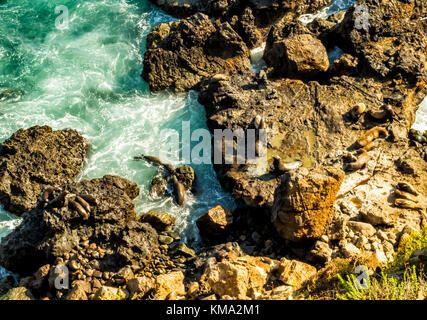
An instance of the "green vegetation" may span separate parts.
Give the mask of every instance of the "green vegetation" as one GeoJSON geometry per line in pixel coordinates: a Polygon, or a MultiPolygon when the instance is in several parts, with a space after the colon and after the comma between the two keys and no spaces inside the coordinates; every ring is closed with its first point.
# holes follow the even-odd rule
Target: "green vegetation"
{"type": "Polygon", "coordinates": [[[350,300],[406,300],[425,299],[427,294],[427,279],[422,267],[418,271],[416,266],[408,266],[407,261],[411,255],[415,250],[423,248],[427,246],[427,228],[424,228],[418,232],[413,232],[405,239],[401,243],[393,261],[383,268],[381,272],[368,276],[366,289],[362,287],[354,272],[350,275],[347,267],[342,269],[336,274],[339,282],[338,291],[336,295],[337,299],[350,300]]]}
{"type": "Polygon", "coordinates": [[[369,279],[367,288],[365,289],[356,285],[357,279],[355,275],[347,275],[347,279],[345,280],[338,274],[338,279],[345,290],[345,294],[337,294],[337,299],[348,300],[415,300],[424,297],[423,293],[427,291],[427,283],[425,280],[425,276],[421,271],[417,272],[415,265],[413,268],[409,268],[403,272],[403,275],[388,275],[387,273],[381,272],[379,279],[373,277],[369,279]]]}
{"type": "Polygon", "coordinates": [[[409,236],[409,237],[402,241],[392,263],[387,266],[387,270],[392,271],[396,271],[404,269],[406,261],[408,260],[410,256],[415,250],[420,249],[427,247],[427,227],[423,227],[419,232],[413,231],[409,236]]]}

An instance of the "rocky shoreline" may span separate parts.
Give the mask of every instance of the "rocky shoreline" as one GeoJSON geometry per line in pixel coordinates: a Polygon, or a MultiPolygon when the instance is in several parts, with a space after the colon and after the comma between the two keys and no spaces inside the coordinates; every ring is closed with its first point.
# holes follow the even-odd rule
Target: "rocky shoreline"
{"type": "MultiPolygon", "coordinates": [[[[55,299],[76,300],[99,299],[287,299],[310,296],[309,287],[329,292],[339,265],[363,263],[375,270],[391,263],[405,241],[413,232],[427,227],[427,134],[411,129],[418,106],[427,94],[427,32],[426,9],[421,0],[361,0],[349,9],[304,25],[297,18],[302,14],[316,12],[330,3],[322,0],[269,1],[209,0],[168,1],[152,0],[154,4],[181,20],[155,27],[148,38],[142,75],[153,91],[172,90],[178,94],[197,89],[200,103],[206,108],[208,129],[256,129],[257,118],[261,116],[268,134],[268,173],[256,176],[248,165],[214,165],[219,181],[244,205],[233,212],[220,206],[211,209],[196,221],[204,242],[197,252],[182,241],[173,229],[174,216],[158,212],[135,213],[133,201],[140,193],[137,184],[120,177],[108,176],[88,181],[74,182],[88,153],[88,142],[75,130],[54,131],[48,127],[21,129],[0,145],[0,201],[7,210],[21,215],[23,222],[0,242],[0,265],[22,276],[18,284],[10,277],[0,279],[0,294],[5,299],[55,299]],[[265,42],[266,69],[255,74],[250,71],[250,50],[265,42]],[[369,31],[358,27],[356,4],[369,8],[369,31]],[[70,287],[59,289],[55,287],[62,270],[69,272],[70,287]],[[329,61],[328,52],[338,45],[345,53],[335,61],[329,61]],[[282,169],[296,160],[303,165],[292,170],[282,169]]],[[[152,180],[151,191],[160,197],[165,196],[168,184],[175,178],[190,193],[196,180],[192,167],[184,165],[152,180]]],[[[426,261],[424,251],[417,251],[408,262],[426,261]]]]}

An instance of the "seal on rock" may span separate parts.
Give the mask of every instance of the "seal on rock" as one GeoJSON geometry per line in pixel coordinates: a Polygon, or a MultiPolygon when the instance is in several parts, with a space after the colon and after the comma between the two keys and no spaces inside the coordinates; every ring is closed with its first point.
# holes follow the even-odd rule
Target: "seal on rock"
{"type": "Polygon", "coordinates": [[[176,200],[178,204],[180,206],[184,204],[185,200],[185,189],[182,183],[180,183],[175,175],[172,178],[174,189],[176,200]]]}
{"type": "Polygon", "coordinates": [[[346,163],[344,166],[344,169],[348,171],[354,171],[358,170],[362,168],[369,162],[370,158],[369,154],[366,152],[364,152],[360,154],[356,161],[350,163],[346,163]]]}
{"type": "Polygon", "coordinates": [[[367,146],[376,139],[380,137],[382,136],[383,134],[384,138],[388,137],[388,132],[385,128],[381,127],[375,127],[366,131],[356,142],[357,146],[360,148],[367,146]]]}

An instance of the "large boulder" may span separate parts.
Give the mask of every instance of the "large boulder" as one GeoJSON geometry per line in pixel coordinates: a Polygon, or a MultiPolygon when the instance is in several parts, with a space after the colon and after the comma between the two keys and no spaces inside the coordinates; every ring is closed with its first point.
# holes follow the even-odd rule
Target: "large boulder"
{"type": "Polygon", "coordinates": [[[125,265],[138,265],[151,256],[153,250],[158,246],[156,231],[149,225],[136,220],[133,201],[139,192],[138,185],[128,180],[114,176],[103,176],[105,177],[68,184],[60,190],[55,190],[51,193],[46,202],[41,200],[37,208],[24,214],[22,223],[12,232],[1,240],[0,247],[0,264],[10,270],[25,275],[33,273],[42,265],[52,264],[59,259],[65,263],[69,262],[69,267],[75,270],[85,269],[88,262],[84,256],[98,259],[90,269],[98,269],[102,272],[116,270],[125,265]],[[92,200],[85,203],[90,206],[88,210],[76,207],[77,195],[84,197],[93,196],[92,200]],[[79,256],[74,256],[75,252],[79,252],[79,256]],[[95,256],[94,251],[98,252],[95,256]]]}
{"type": "Polygon", "coordinates": [[[233,220],[233,216],[230,210],[219,205],[210,209],[203,215],[196,220],[196,223],[202,237],[213,238],[219,237],[224,235],[228,227],[232,224],[233,220]]]}
{"type": "Polygon", "coordinates": [[[37,197],[43,189],[49,186],[58,186],[69,183],[78,175],[88,151],[88,142],[76,130],[61,130],[55,131],[47,126],[35,126],[28,129],[20,129],[4,142],[0,144],[0,201],[8,211],[19,215],[34,208],[37,202],[37,197]]]}
{"type": "Polygon", "coordinates": [[[286,24],[273,25],[268,37],[264,54],[264,59],[269,67],[273,68],[274,75],[295,78],[308,79],[319,75],[327,71],[329,67],[329,60],[327,51],[322,42],[311,34],[310,31],[299,23],[286,24]]]}
{"type": "Polygon", "coordinates": [[[149,83],[151,91],[161,91],[169,88],[177,92],[184,92],[191,89],[203,80],[218,73],[225,74],[236,71],[249,70],[250,61],[248,48],[241,38],[227,22],[216,24],[206,15],[199,13],[186,19],[166,24],[162,24],[154,28],[147,39],[147,50],[144,57],[144,67],[142,76],[149,83]]]}
{"type": "Polygon", "coordinates": [[[283,176],[281,184],[276,191],[275,196],[275,201],[272,208],[272,220],[280,236],[291,241],[301,241],[309,239],[316,239],[324,235],[332,216],[332,208],[344,177],[344,172],[339,169],[329,167],[322,169],[313,169],[301,168],[291,172],[283,176]]]}
{"type": "Polygon", "coordinates": [[[225,260],[208,266],[205,271],[203,278],[214,292],[220,296],[229,296],[238,299],[256,298],[260,296],[264,287],[268,280],[271,272],[277,265],[277,261],[268,258],[262,257],[243,256],[230,260],[225,260]]]}

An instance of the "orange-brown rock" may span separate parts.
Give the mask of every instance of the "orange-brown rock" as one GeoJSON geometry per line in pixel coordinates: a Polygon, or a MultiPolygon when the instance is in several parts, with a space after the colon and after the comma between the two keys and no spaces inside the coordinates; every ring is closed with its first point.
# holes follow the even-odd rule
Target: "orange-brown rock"
{"type": "Polygon", "coordinates": [[[217,237],[222,235],[225,233],[226,229],[233,221],[232,212],[228,209],[222,207],[219,205],[209,210],[203,215],[197,219],[196,223],[200,231],[200,234],[204,237],[217,237]]]}
{"type": "Polygon", "coordinates": [[[275,195],[275,199],[272,210],[272,219],[277,230],[281,237],[293,241],[303,241],[303,240],[320,238],[325,232],[332,213],[332,208],[344,177],[343,171],[339,169],[330,167],[326,167],[323,169],[313,169],[301,168],[282,176],[282,182],[276,191],[275,195]]]}

